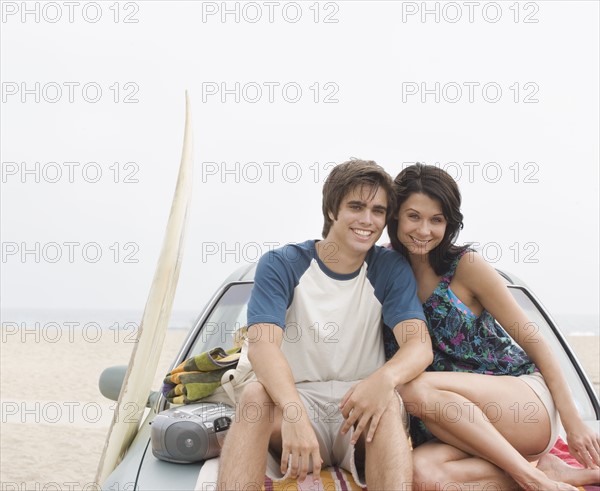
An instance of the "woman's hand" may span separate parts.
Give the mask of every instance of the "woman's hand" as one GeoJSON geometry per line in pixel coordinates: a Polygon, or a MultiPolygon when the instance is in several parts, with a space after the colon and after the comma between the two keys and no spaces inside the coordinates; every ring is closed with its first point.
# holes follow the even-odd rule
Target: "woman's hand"
{"type": "Polygon", "coordinates": [[[580,420],[565,427],[568,445],[570,454],[581,464],[588,468],[596,469],[600,467],[600,435],[597,434],[582,421],[580,420]]]}

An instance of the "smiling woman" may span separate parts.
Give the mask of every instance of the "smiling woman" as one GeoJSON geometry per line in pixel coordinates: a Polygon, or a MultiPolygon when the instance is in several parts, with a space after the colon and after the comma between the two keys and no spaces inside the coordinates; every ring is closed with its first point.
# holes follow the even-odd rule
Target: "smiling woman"
{"type": "Polygon", "coordinates": [[[398,237],[400,241],[408,250],[410,254],[425,254],[430,252],[440,244],[444,237],[446,229],[446,221],[443,212],[439,203],[430,198],[426,194],[418,193],[414,193],[402,204],[398,212],[400,227],[398,231],[398,237]]]}
{"type": "MultiPolygon", "coordinates": [[[[414,418],[411,430],[417,448],[414,452],[415,483],[421,490],[436,489],[440,482],[482,482],[505,489],[517,485],[526,489],[574,490],[571,486],[599,482],[600,437],[584,424],[572,398],[564,375],[548,342],[537,330],[530,329],[532,323],[495,270],[466,246],[455,246],[454,241],[462,225],[461,196],[456,183],[446,172],[436,167],[417,164],[403,170],[394,181],[400,211],[389,218],[389,232],[393,246],[409,260],[417,281],[419,297],[423,305],[434,350],[434,359],[428,371],[402,387],[400,391],[408,410],[414,418]],[[559,430],[559,416],[566,431],[571,453],[588,468],[579,471],[557,472],[552,457],[546,455],[555,443],[559,430]],[[514,407],[537,408],[534,425],[528,417],[520,418],[514,415],[514,407]],[[442,408],[471,406],[474,410],[449,418],[442,408]],[[527,463],[540,459],[537,469],[527,463]],[[492,414],[486,409],[491,407],[498,412],[492,414]],[[428,471],[434,463],[435,474],[428,471]]],[[[391,358],[396,348],[389,345],[386,355],[391,358]]]]}

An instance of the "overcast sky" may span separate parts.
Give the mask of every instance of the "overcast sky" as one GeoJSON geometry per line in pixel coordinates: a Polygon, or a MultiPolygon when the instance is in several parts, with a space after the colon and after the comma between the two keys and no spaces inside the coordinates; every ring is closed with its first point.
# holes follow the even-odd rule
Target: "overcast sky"
{"type": "Polygon", "coordinates": [[[2,2],[2,148],[2,276],[2,309],[143,309],[162,241],[180,159],[184,118],[184,90],[190,91],[195,141],[195,176],[193,206],[175,309],[198,311],[228,273],[274,246],[321,236],[321,188],[330,165],[355,157],[376,160],[394,176],[407,164],[417,161],[440,165],[456,177],[462,190],[465,227],[459,240],[473,242],[494,266],[514,273],[528,283],[553,314],[598,317],[599,279],[599,142],[599,3],[591,1],[484,2],[191,2],[2,2]]]}

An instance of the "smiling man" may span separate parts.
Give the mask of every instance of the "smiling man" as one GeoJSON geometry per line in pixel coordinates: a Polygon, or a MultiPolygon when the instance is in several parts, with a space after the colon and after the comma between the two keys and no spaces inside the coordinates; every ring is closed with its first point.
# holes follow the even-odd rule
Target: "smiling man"
{"type": "Polygon", "coordinates": [[[324,239],[292,244],[265,254],[259,262],[248,310],[249,357],[259,381],[248,386],[242,395],[236,420],[226,439],[222,454],[218,485],[222,489],[261,489],[265,473],[275,480],[289,477],[303,481],[311,471],[317,480],[322,466],[337,465],[351,472],[357,482],[372,489],[404,489],[412,483],[412,466],[400,399],[394,388],[413,379],[430,364],[432,357],[431,345],[411,268],[399,254],[375,245],[385,226],[387,215],[394,207],[391,177],[372,161],[352,160],[334,167],[323,187],[324,239]],[[393,358],[385,363],[382,338],[384,329],[391,328],[401,348],[393,358]]]}

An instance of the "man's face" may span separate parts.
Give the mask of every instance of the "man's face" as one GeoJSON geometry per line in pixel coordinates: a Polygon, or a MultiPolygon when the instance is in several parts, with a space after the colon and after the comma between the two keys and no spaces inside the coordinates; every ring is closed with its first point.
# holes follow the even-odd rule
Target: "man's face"
{"type": "Polygon", "coordinates": [[[337,250],[366,254],[380,237],[386,224],[387,196],[385,190],[378,188],[375,193],[373,186],[364,185],[353,188],[342,200],[336,220],[332,211],[329,215],[333,222],[326,240],[337,245],[337,250]]]}

